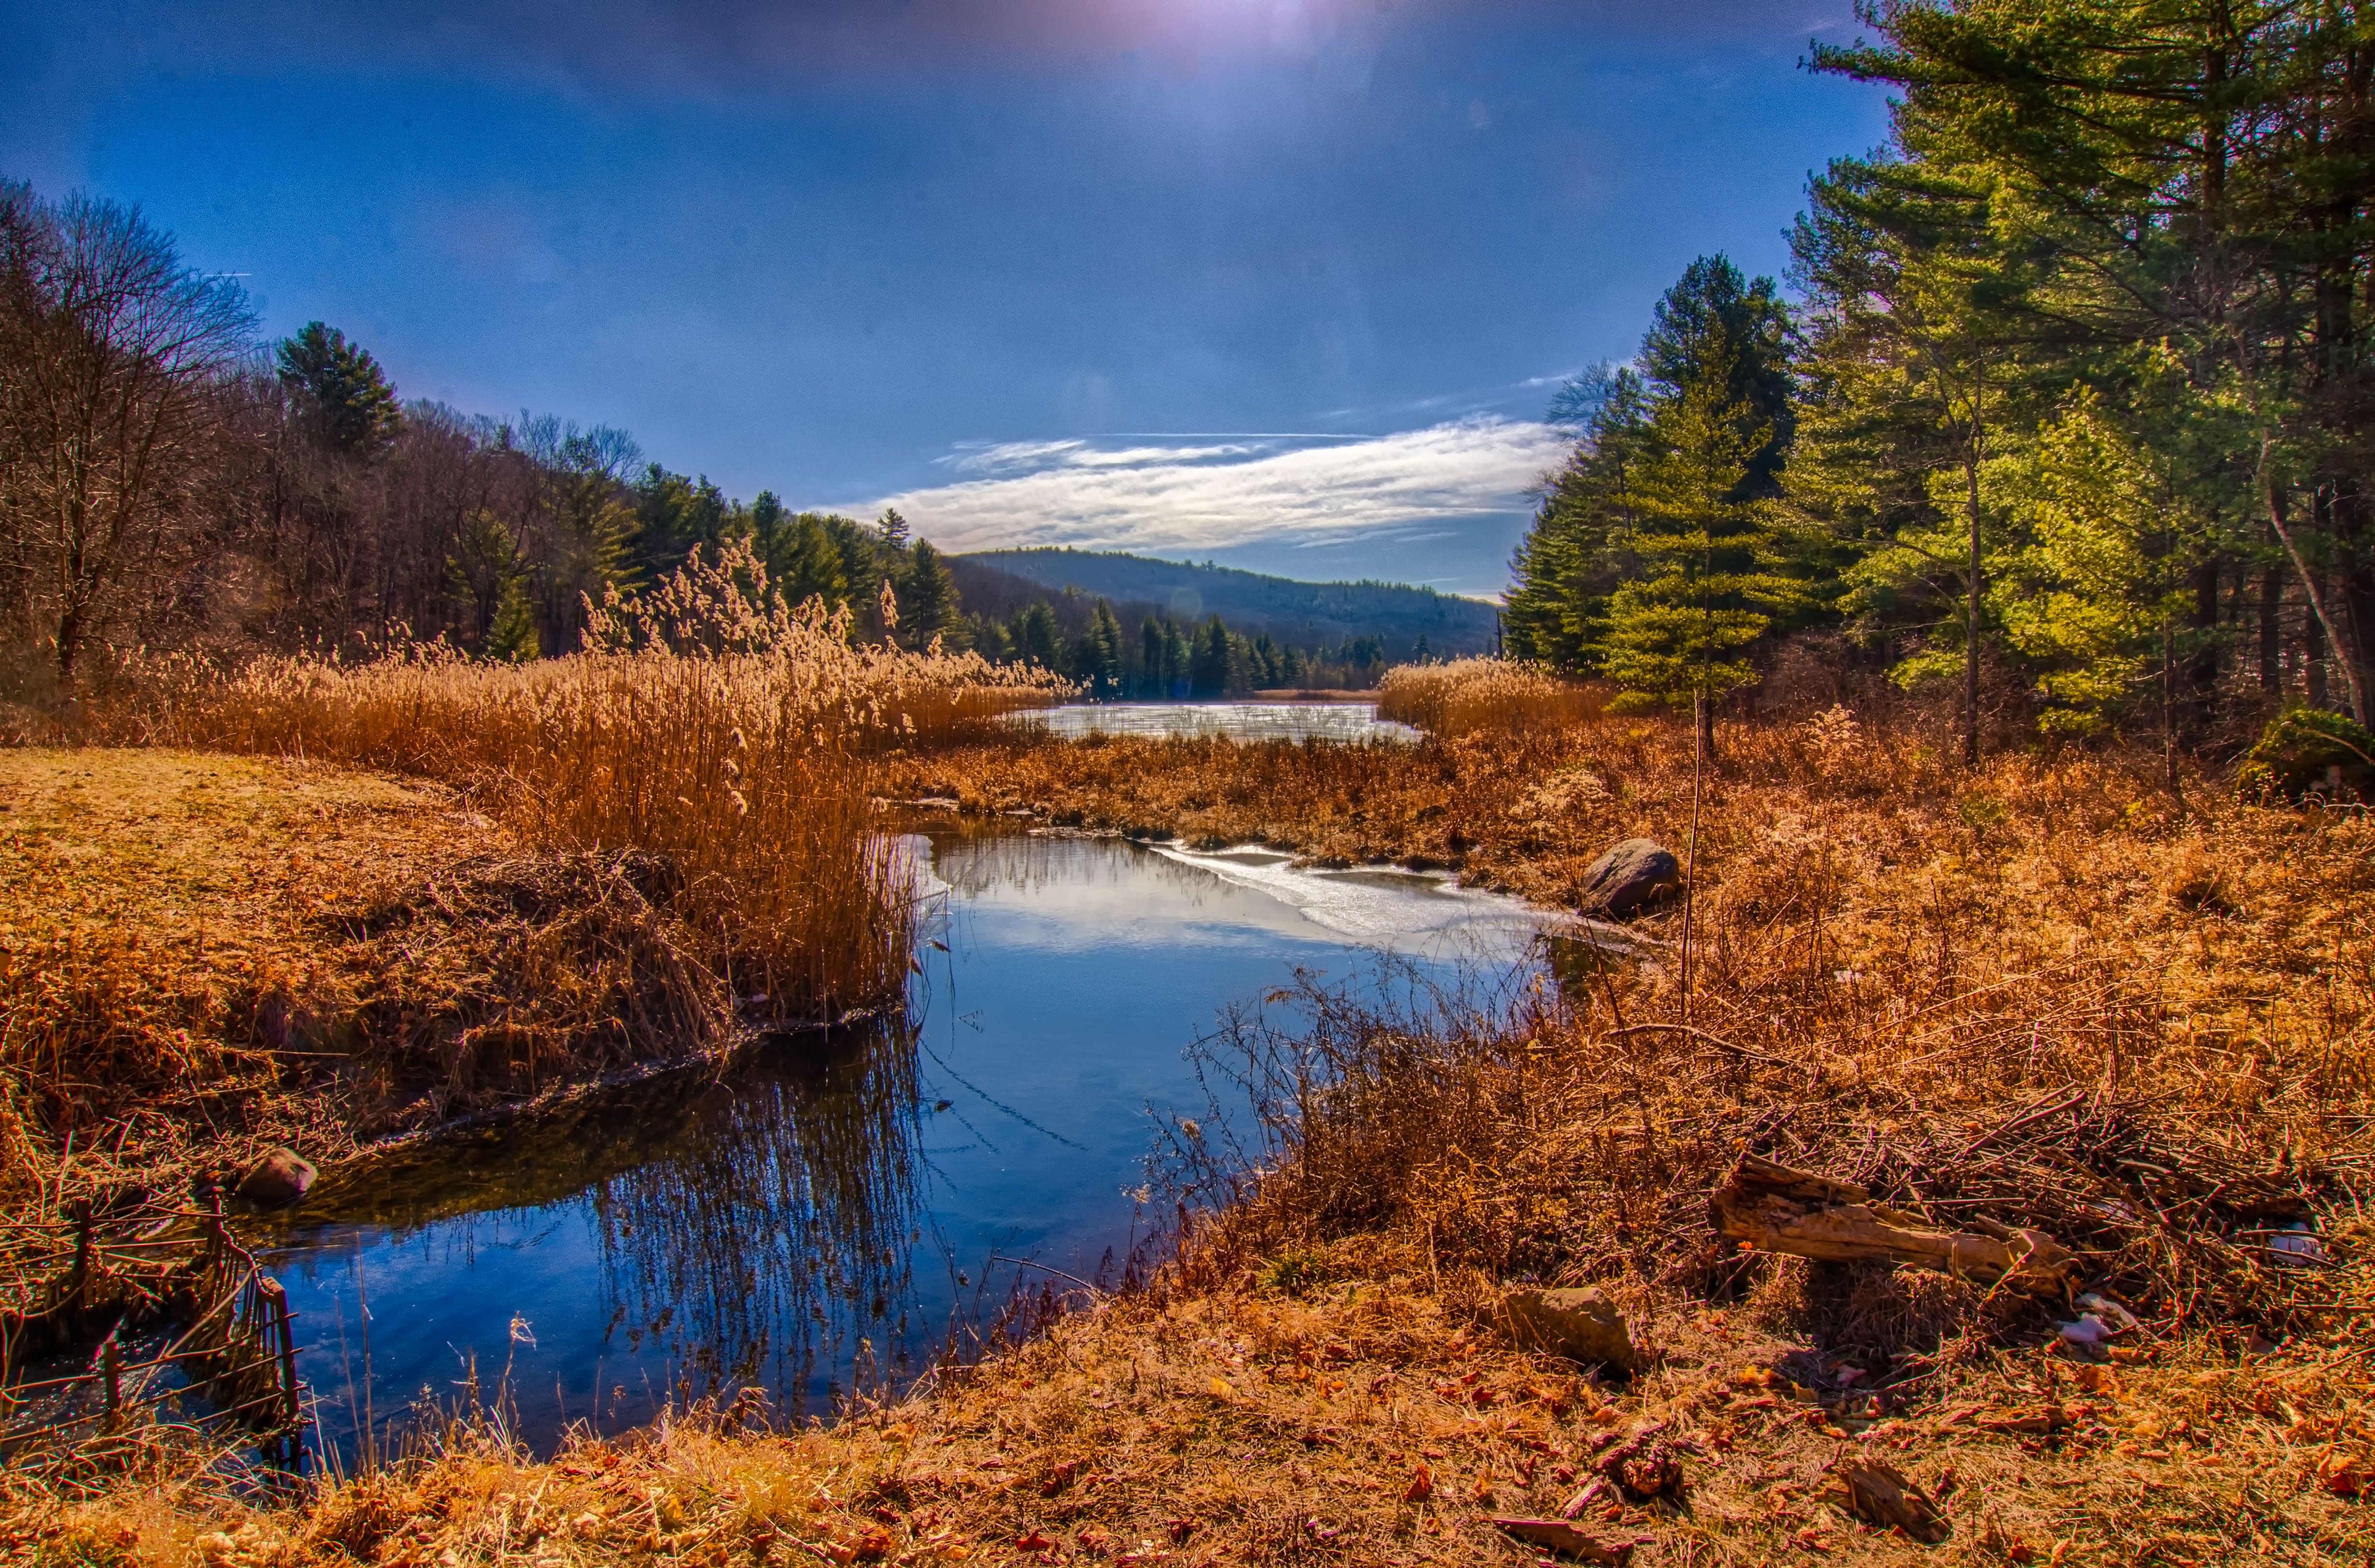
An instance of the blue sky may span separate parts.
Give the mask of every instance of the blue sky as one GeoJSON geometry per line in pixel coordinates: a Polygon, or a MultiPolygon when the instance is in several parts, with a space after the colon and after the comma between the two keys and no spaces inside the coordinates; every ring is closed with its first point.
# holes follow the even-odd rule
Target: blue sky
{"type": "Polygon", "coordinates": [[[1695,254],[1724,249],[1751,271],[1778,272],[1807,171],[1885,136],[1879,94],[1796,68],[1810,38],[1850,34],[1848,0],[1613,6],[1589,0],[708,0],[536,5],[524,0],[249,0],[36,5],[0,0],[0,173],[140,203],[200,266],[242,273],[273,334],[324,318],[371,347],[404,393],[498,415],[523,408],[628,429],[653,458],[749,495],[867,512],[892,500],[929,536],[961,548],[1046,542],[1128,548],[1312,576],[1387,575],[1491,594],[1555,441],[1534,421],[1561,374],[1634,348],[1657,295],[1695,254]]]}

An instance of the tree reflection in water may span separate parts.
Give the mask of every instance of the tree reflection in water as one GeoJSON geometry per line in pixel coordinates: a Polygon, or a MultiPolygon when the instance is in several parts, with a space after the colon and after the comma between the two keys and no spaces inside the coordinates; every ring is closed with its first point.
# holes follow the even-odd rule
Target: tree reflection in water
{"type": "Polygon", "coordinates": [[[897,1377],[928,1349],[929,1335],[911,1320],[913,1254],[924,1211],[916,1155],[918,1103],[914,1038],[904,1026],[880,1031],[814,1071],[750,1077],[706,1100],[663,1156],[603,1177],[589,1191],[600,1236],[606,1299],[632,1350],[659,1339],[697,1396],[744,1384],[771,1383],[795,1412],[811,1398],[830,1399],[845,1375],[897,1377]]]}
{"type": "MultiPolygon", "coordinates": [[[[535,1117],[425,1142],[325,1175],[299,1210],[247,1220],[278,1271],[337,1294],[337,1313],[360,1315],[349,1266],[369,1257],[372,1364],[360,1369],[329,1331],[309,1342],[301,1373],[321,1392],[367,1378],[383,1418],[449,1375],[491,1308],[534,1317],[542,1346],[509,1351],[521,1435],[543,1446],[566,1417],[554,1378],[577,1387],[568,1408],[583,1412],[589,1374],[694,1399],[755,1385],[772,1395],[779,1415],[826,1411],[853,1381],[868,1385],[914,1374],[946,1326],[918,1322],[912,1256],[919,1242],[939,1243],[922,1200],[916,1037],[904,1019],[866,1030],[773,1040],[726,1074],[695,1071],[610,1091],[535,1117]],[[546,1236],[581,1225],[597,1282],[573,1307],[538,1278],[512,1275],[513,1259],[540,1256],[546,1236]],[[468,1314],[435,1293],[457,1263],[466,1273],[468,1314]]],[[[325,1412],[325,1436],[341,1442],[349,1412],[325,1412]]],[[[478,1341],[480,1363],[507,1353],[478,1341]]]]}

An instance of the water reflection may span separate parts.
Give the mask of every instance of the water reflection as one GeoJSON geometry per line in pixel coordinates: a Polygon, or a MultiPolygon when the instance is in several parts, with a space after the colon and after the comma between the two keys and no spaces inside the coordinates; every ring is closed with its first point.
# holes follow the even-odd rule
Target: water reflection
{"type": "Polygon", "coordinates": [[[1404,724],[1377,719],[1374,702],[1173,702],[1086,704],[1014,713],[1007,721],[1020,726],[1037,727],[1066,738],[1098,734],[1176,737],[1223,737],[1248,741],[1319,739],[1341,742],[1415,743],[1421,732],[1404,724]]]}
{"type": "Polygon", "coordinates": [[[1136,1199],[1158,1123],[1209,1108],[1186,1049],[1223,1014],[1307,973],[1352,984],[1374,947],[1399,948],[1421,972],[1450,975],[1463,960],[1516,958],[1539,923],[1519,906],[1408,873],[1300,873],[1267,851],[1198,855],[1108,840],[941,834],[914,841],[932,937],[900,1022],[869,1033],[785,1041],[726,1075],[656,1080],[325,1179],[277,1239],[276,1269],[290,1287],[325,1435],[345,1442],[366,1406],[380,1425],[422,1391],[451,1400],[475,1361],[482,1393],[505,1371],[518,1432],[540,1447],[578,1419],[609,1430],[650,1420],[667,1400],[762,1389],[779,1416],[828,1412],[855,1379],[904,1380],[1023,1279],[1013,1259],[1089,1279],[1125,1257],[1141,1234],[1136,1199]]]}
{"type": "Polygon", "coordinates": [[[350,1379],[371,1383],[374,1415],[384,1421],[422,1392],[449,1396],[475,1361],[482,1385],[508,1366],[510,1405],[524,1432],[546,1441],[571,1417],[641,1421],[658,1398],[700,1398],[749,1385],[767,1390],[787,1415],[828,1409],[860,1366],[894,1375],[926,1350],[939,1324],[916,1321],[915,1264],[925,1221],[915,1033],[906,1024],[834,1038],[781,1041],[724,1079],[709,1073],[648,1082],[526,1122],[420,1146],[318,1187],[275,1249],[291,1287],[314,1298],[304,1374],[335,1405],[323,1412],[324,1435],[344,1443],[360,1416],[343,1397],[350,1379]],[[370,1363],[364,1363],[364,1301],[372,1307],[370,1363]]]}

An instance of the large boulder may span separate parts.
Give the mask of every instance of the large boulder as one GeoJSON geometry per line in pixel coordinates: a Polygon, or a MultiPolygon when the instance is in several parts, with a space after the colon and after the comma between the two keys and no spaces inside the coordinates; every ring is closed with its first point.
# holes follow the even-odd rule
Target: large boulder
{"type": "Polygon", "coordinates": [[[1585,913],[1624,918],[1681,886],[1681,865],[1672,853],[1649,838],[1633,838],[1617,843],[1591,864],[1586,872],[1580,890],[1580,906],[1585,913]]]}
{"type": "Polygon", "coordinates": [[[1642,1365],[1644,1358],[1621,1311],[1603,1291],[1592,1287],[1578,1289],[1520,1289],[1508,1293],[1502,1304],[1502,1315],[1510,1336],[1520,1343],[1554,1353],[1580,1364],[1603,1366],[1628,1376],[1642,1365]]]}
{"type": "Polygon", "coordinates": [[[294,1151],[282,1146],[272,1149],[242,1176],[236,1190],[240,1197],[266,1208],[281,1207],[294,1202],[306,1193],[316,1178],[315,1167],[294,1151]]]}

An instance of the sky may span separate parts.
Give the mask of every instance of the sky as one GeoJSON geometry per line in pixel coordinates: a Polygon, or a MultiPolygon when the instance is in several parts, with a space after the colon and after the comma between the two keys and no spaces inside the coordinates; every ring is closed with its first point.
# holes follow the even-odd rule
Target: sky
{"type": "Polygon", "coordinates": [[[1071,543],[1318,578],[1386,577],[1492,596],[1561,439],[1539,420],[1564,375],[1633,352],[1658,295],[1696,254],[1722,250],[1752,273],[1781,274],[1807,174],[1885,136],[1879,91],[1802,70],[1810,41],[1853,37],[1849,0],[0,0],[0,176],[137,204],[197,267],[240,275],[271,336],[324,319],[370,348],[403,395],[503,417],[523,409],[631,431],[648,457],[725,488],[871,517],[890,504],[946,548],[1071,543]]]}

